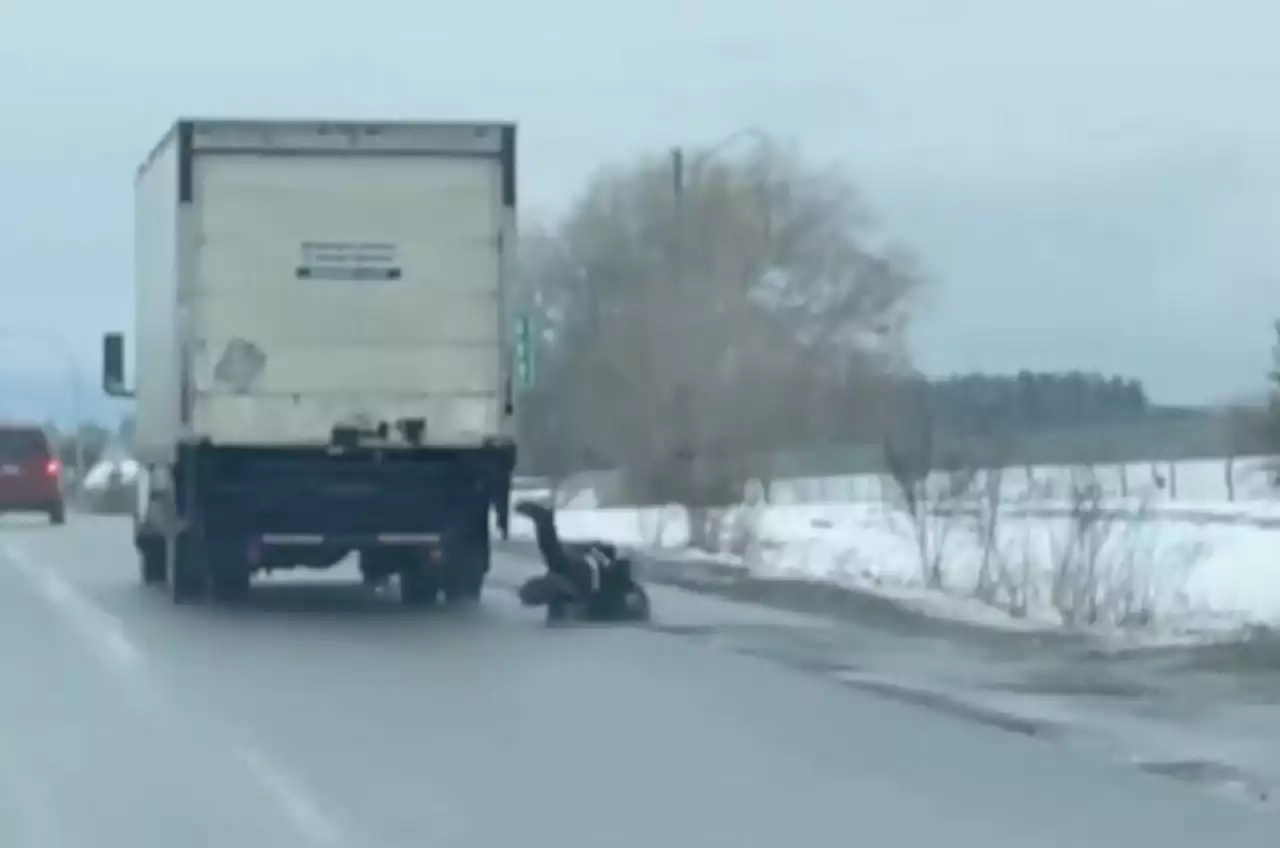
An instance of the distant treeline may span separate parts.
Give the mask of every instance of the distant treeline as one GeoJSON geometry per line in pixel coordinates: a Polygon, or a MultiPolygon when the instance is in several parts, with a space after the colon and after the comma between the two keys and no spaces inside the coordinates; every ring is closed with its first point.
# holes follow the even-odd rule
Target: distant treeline
{"type": "MultiPolygon", "coordinates": [[[[1055,373],[1023,371],[1013,374],[964,374],[938,379],[920,379],[909,385],[911,413],[901,417],[884,437],[910,449],[926,430],[933,433],[932,463],[949,454],[1005,464],[1074,464],[1176,460],[1223,455],[1229,452],[1222,423],[1210,410],[1152,404],[1140,380],[1078,371],[1055,373]]],[[[817,476],[846,473],[884,472],[884,438],[782,450],[768,462],[773,476],[817,476]]]]}
{"type": "Polygon", "coordinates": [[[1191,418],[1201,415],[1200,411],[1152,405],[1140,380],[1079,371],[1056,373],[1024,371],[1012,375],[966,374],[920,382],[914,387],[917,403],[922,405],[936,427],[953,435],[982,437],[1000,433],[1031,433],[1079,428],[1091,428],[1191,418]]]}

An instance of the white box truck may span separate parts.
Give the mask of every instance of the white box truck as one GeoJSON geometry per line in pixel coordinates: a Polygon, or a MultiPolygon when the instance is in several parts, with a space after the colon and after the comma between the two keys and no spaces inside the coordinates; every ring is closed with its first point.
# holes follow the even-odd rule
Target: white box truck
{"type": "Polygon", "coordinates": [[[477,600],[490,564],[489,508],[505,529],[507,500],[516,456],[506,303],[515,254],[516,132],[513,124],[250,120],[178,120],[141,165],[136,177],[134,387],[125,386],[125,337],[114,332],[103,339],[103,384],[107,394],[135,398],[137,459],[143,468],[135,511],[135,537],[143,582],[165,586],[174,601],[242,598],[254,573],[294,567],[327,568],[358,551],[363,577],[376,584],[396,575],[405,603],[477,600]]]}

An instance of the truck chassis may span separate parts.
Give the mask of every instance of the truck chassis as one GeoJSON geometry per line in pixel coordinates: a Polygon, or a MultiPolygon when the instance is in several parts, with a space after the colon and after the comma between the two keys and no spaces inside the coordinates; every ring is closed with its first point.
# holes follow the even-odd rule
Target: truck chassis
{"type": "Polygon", "coordinates": [[[254,573],[295,568],[327,568],[356,551],[364,581],[377,585],[397,576],[402,600],[406,605],[478,601],[490,566],[489,510],[507,488],[516,455],[513,444],[454,449],[433,447],[279,448],[244,448],[196,444],[181,444],[174,466],[151,470],[141,494],[134,530],[143,583],[165,586],[174,603],[191,603],[207,596],[223,602],[244,599],[254,573]]]}

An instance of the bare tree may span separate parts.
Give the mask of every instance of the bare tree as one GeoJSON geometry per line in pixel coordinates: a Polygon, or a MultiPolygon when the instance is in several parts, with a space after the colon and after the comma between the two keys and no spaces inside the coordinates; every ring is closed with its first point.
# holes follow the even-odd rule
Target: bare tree
{"type": "Polygon", "coordinates": [[[895,490],[892,502],[907,521],[916,547],[923,583],[932,588],[944,588],[948,543],[953,533],[972,513],[970,502],[978,477],[976,463],[954,446],[944,446],[927,402],[922,403],[918,402],[900,408],[901,419],[896,436],[886,437],[884,444],[885,463],[895,490]]]}
{"type": "Polygon", "coordinates": [[[1050,598],[1053,605],[1067,624],[1096,622],[1096,589],[1099,583],[1097,571],[1101,553],[1111,527],[1111,516],[1103,510],[1103,489],[1091,468],[1071,468],[1069,530],[1062,538],[1055,540],[1050,598]]]}
{"type": "Polygon", "coordinates": [[[1268,445],[1269,414],[1267,408],[1242,403],[1229,406],[1218,415],[1218,441],[1225,458],[1223,472],[1228,499],[1232,501],[1236,500],[1236,486],[1238,459],[1265,454],[1271,450],[1268,445]]]}
{"type": "Polygon", "coordinates": [[[1063,623],[1072,626],[1096,626],[1143,627],[1153,622],[1160,604],[1160,588],[1179,584],[1205,555],[1203,544],[1158,545],[1159,531],[1151,515],[1152,495],[1148,492],[1135,507],[1108,508],[1104,503],[1104,491],[1092,469],[1074,469],[1070,486],[1070,508],[1063,528],[1051,541],[1050,601],[1063,623]]]}
{"type": "Polygon", "coordinates": [[[878,413],[873,395],[878,378],[900,353],[904,321],[918,275],[900,251],[872,246],[874,233],[856,192],[842,174],[809,166],[793,151],[767,145],[746,159],[704,161],[681,195],[682,232],[675,232],[674,193],[668,163],[658,157],[600,173],[554,234],[554,248],[540,246],[538,276],[550,345],[533,407],[578,458],[588,455],[625,473],[635,502],[680,504],[689,508],[692,543],[714,545],[713,509],[739,500],[745,481],[763,472],[761,457],[780,449],[810,444],[856,428],[878,413]]]}

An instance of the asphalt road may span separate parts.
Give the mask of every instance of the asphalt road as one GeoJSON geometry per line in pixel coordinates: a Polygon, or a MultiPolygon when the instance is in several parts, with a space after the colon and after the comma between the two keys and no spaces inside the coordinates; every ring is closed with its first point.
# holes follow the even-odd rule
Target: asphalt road
{"type": "Polygon", "coordinates": [[[139,588],[124,522],[74,517],[63,529],[5,520],[0,529],[0,844],[8,848],[107,848],[351,846],[690,846],[696,848],[798,845],[995,846],[1271,845],[1280,823],[1260,811],[1053,745],[843,686],[798,668],[726,651],[679,634],[724,625],[760,624],[781,630],[822,627],[813,620],[672,590],[654,591],[660,627],[548,629],[514,602],[508,587],[530,568],[527,561],[504,555],[482,609],[412,614],[351,584],[353,572],[323,582],[283,581],[260,585],[246,608],[173,607],[159,594],[139,588]]]}

